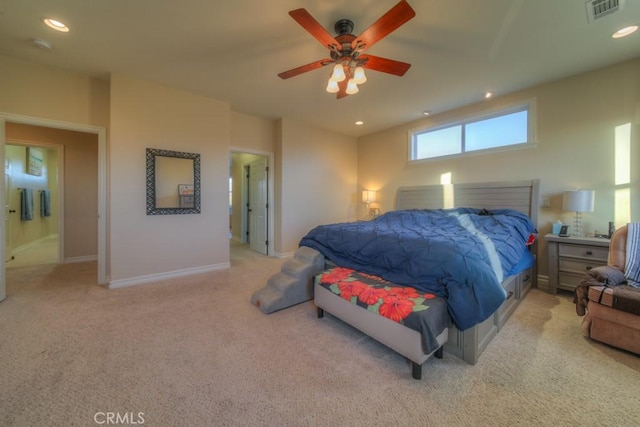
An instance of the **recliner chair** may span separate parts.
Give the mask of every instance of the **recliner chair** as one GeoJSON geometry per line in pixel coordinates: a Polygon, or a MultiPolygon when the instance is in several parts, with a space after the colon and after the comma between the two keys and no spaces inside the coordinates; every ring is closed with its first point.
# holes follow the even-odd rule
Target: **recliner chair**
{"type": "Polygon", "coordinates": [[[594,268],[588,272],[576,290],[575,301],[577,314],[585,317],[582,323],[582,329],[584,336],[640,355],[640,289],[626,285],[625,269],[628,226],[623,226],[614,233],[609,246],[608,265],[594,268]]]}

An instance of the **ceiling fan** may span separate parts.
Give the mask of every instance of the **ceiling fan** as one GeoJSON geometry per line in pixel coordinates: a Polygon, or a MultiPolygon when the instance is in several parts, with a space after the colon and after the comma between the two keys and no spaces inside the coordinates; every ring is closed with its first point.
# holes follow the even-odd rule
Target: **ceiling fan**
{"type": "Polygon", "coordinates": [[[369,27],[359,36],[351,35],[354,25],[350,19],[340,19],[334,26],[337,36],[333,37],[303,8],[290,11],[289,15],[330,51],[330,57],[310,63],[278,74],[280,78],[287,79],[331,64],[335,65],[327,87],[328,92],[337,94],[338,99],[358,92],[358,85],[366,81],[363,69],[368,69],[400,76],[404,76],[411,64],[362,53],[415,16],[415,12],[406,0],[402,0],[369,27]]]}

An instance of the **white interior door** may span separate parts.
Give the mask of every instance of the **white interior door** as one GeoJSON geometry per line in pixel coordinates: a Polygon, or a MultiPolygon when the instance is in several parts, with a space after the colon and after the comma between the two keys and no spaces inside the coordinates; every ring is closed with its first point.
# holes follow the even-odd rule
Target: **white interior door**
{"type": "MultiPolygon", "coordinates": [[[[5,141],[5,119],[0,116],[0,162],[5,163],[5,151],[4,147],[5,141]]],[[[3,260],[0,267],[0,301],[4,300],[6,296],[6,266],[3,260]]],[[[0,184],[0,188],[3,188],[3,192],[0,195],[0,204],[6,207],[8,202],[5,187],[6,183],[5,176],[4,174],[0,184]]],[[[0,222],[0,242],[5,242],[6,236],[7,225],[6,223],[8,211],[5,211],[5,221],[0,222]]],[[[6,249],[4,244],[0,244],[0,259],[6,259],[6,249]]]]}
{"type": "Polygon", "coordinates": [[[268,186],[267,160],[265,156],[260,158],[249,163],[249,201],[248,206],[249,228],[249,241],[251,249],[266,255],[268,254],[268,186]]]}
{"type": "Polygon", "coordinates": [[[11,234],[10,217],[11,213],[16,213],[11,211],[11,199],[10,201],[11,193],[11,178],[10,173],[7,172],[7,165],[5,163],[5,177],[4,190],[5,188],[4,196],[5,222],[4,220],[5,230],[5,262],[11,261],[12,257],[11,234]]]}

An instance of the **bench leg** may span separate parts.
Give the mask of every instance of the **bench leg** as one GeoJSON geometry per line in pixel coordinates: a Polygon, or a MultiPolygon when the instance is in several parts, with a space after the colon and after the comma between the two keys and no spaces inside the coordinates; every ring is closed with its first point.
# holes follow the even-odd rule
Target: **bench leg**
{"type": "Polygon", "coordinates": [[[323,318],[324,316],[324,310],[322,308],[318,307],[317,310],[317,318],[323,318]]]}
{"type": "Polygon", "coordinates": [[[412,377],[417,380],[421,380],[422,378],[422,365],[418,364],[415,362],[411,361],[412,367],[412,377]]]}
{"type": "Polygon", "coordinates": [[[442,359],[443,357],[443,352],[444,346],[442,346],[437,350],[435,351],[434,356],[439,359],[442,359]]]}

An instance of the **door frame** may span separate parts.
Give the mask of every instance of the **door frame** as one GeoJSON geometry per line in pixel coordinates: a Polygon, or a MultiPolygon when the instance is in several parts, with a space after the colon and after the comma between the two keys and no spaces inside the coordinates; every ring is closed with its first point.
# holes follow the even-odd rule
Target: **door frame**
{"type": "MultiPolygon", "coordinates": [[[[10,113],[0,112],[0,160],[4,164],[5,154],[5,123],[7,122],[83,132],[97,135],[98,139],[98,259],[97,284],[108,284],[107,265],[107,164],[106,128],[97,126],[68,122],[10,113]]],[[[3,262],[0,271],[0,301],[6,297],[6,269],[3,262]]],[[[0,239],[5,239],[5,226],[3,220],[0,229],[0,239]]],[[[4,245],[0,245],[0,258],[4,258],[5,254],[4,245]]],[[[4,190],[0,196],[0,205],[4,206],[4,190]]],[[[4,186],[4,175],[1,176],[0,186],[4,186]]]]}
{"type": "MultiPolygon", "coordinates": [[[[270,256],[274,254],[274,209],[275,205],[274,200],[274,153],[265,151],[239,147],[231,145],[229,155],[231,158],[232,153],[245,153],[263,156],[267,158],[268,175],[267,196],[268,208],[267,212],[268,216],[268,225],[267,238],[269,242],[267,250],[267,255],[270,256]]],[[[243,206],[242,231],[243,235],[246,230],[244,230],[246,220],[244,217],[246,213],[243,206]]],[[[243,173],[243,199],[244,201],[245,185],[245,178],[243,173]]]]}
{"type": "Polygon", "coordinates": [[[22,146],[27,147],[38,147],[57,151],[57,161],[58,175],[57,179],[58,209],[57,208],[58,222],[57,226],[58,232],[58,263],[64,263],[64,175],[64,155],[65,149],[64,145],[37,141],[28,141],[13,139],[7,139],[5,136],[3,154],[6,155],[6,145],[22,146]]]}

